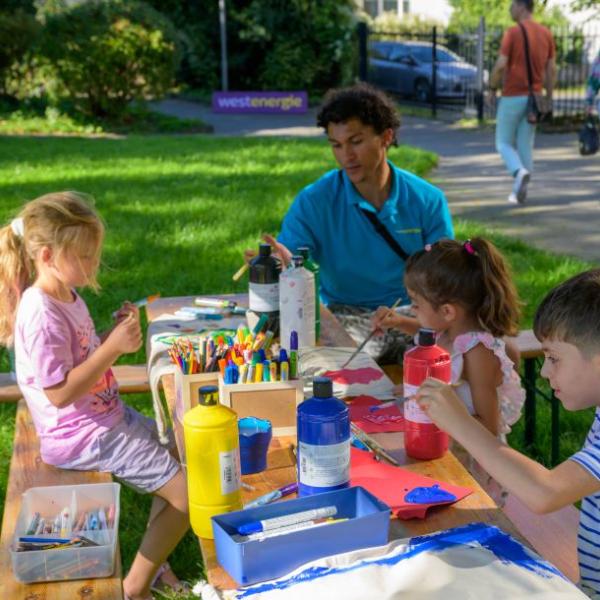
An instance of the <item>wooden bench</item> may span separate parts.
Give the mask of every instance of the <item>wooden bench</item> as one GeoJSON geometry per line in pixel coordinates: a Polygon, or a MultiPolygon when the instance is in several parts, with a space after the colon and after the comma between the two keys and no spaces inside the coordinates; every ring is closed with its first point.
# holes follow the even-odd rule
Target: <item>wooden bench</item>
{"type": "MultiPolygon", "coordinates": [[[[120,394],[145,393],[150,391],[147,373],[147,369],[145,364],[139,365],[119,365],[111,367],[119,385],[120,394]]],[[[11,377],[9,373],[0,373],[0,402],[13,402],[19,400],[22,395],[16,383],[11,377]]]]}
{"type": "Polygon", "coordinates": [[[13,574],[9,550],[21,505],[21,496],[28,488],[41,486],[67,485],[112,482],[110,473],[90,472],[58,469],[43,463],[39,454],[39,443],[31,416],[23,399],[18,402],[16,418],[13,452],[10,466],[0,541],[0,598],[8,600],[64,600],[69,599],[102,600],[122,600],[122,578],[120,554],[117,546],[115,571],[112,577],[96,579],[28,584],[18,583],[13,574]]]}

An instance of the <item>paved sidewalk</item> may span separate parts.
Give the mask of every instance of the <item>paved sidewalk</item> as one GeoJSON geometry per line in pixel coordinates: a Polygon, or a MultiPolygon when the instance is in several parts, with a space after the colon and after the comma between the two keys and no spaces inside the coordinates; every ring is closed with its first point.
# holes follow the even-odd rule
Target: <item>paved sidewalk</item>
{"type": "MultiPolygon", "coordinates": [[[[538,134],[536,142],[535,168],[526,205],[521,206],[509,205],[507,201],[512,182],[495,150],[492,130],[463,130],[444,122],[403,116],[399,137],[401,142],[431,150],[439,155],[439,167],[433,174],[434,181],[445,191],[454,217],[475,220],[541,248],[572,255],[600,263],[600,156],[582,157],[578,154],[576,134],[538,134]]],[[[182,117],[197,117],[214,126],[216,135],[233,135],[320,136],[323,132],[314,126],[316,110],[303,115],[224,115],[211,113],[210,108],[189,102],[166,100],[155,106],[166,113],[182,117]]]]}

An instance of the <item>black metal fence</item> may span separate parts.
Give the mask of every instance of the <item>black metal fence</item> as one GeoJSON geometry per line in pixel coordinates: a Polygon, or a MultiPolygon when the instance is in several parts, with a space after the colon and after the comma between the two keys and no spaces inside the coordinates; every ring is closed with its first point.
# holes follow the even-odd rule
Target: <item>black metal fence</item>
{"type": "MultiPolygon", "coordinates": [[[[429,108],[434,117],[440,109],[460,117],[493,117],[493,109],[484,102],[484,95],[487,90],[489,75],[498,56],[502,37],[502,31],[486,31],[483,21],[477,31],[458,34],[434,27],[425,33],[370,31],[363,23],[359,27],[359,78],[395,94],[399,102],[429,108]]],[[[586,83],[591,63],[600,49],[600,33],[572,28],[553,32],[556,46],[557,80],[554,92],[553,115],[575,117],[584,113],[586,83]]]]}

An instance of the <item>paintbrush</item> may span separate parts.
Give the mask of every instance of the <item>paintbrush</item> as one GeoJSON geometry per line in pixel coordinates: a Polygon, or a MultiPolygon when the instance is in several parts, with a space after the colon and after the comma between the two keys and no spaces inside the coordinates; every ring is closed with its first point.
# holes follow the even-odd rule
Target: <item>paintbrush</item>
{"type": "MultiPolygon", "coordinates": [[[[394,405],[399,406],[410,398],[406,397],[400,397],[393,400],[382,402],[381,404],[372,406],[369,407],[369,412],[373,412],[394,406],[394,405]]],[[[458,382],[450,383],[449,385],[454,388],[458,387],[464,383],[464,380],[459,380],[458,382]]]]}
{"type": "Polygon", "coordinates": [[[394,465],[399,467],[399,462],[393,457],[377,442],[353,423],[351,423],[351,430],[354,435],[374,453],[376,457],[380,457],[385,459],[394,465]]]}
{"type": "MultiPolygon", "coordinates": [[[[353,359],[358,355],[373,336],[376,332],[376,329],[373,329],[369,334],[357,348],[344,364],[340,368],[343,369],[348,366],[353,359]]],[[[403,297],[399,297],[389,310],[389,311],[393,311],[400,303],[403,297]]]]}
{"type": "MultiPolygon", "coordinates": [[[[135,307],[140,308],[144,307],[148,304],[154,301],[160,297],[160,293],[156,293],[158,294],[151,295],[145,298],[140,299],[132,303],[135,307]]],[[[111,314],[113,319],[117,317],[119,311],[115,311],[111,314]]]]}
{"type": "Polygon", "coordinates": [[[249,267],[249,263],[245,263],[232,277],[233,282],[234,281],[238,281],[243,275],[249,267]]]}

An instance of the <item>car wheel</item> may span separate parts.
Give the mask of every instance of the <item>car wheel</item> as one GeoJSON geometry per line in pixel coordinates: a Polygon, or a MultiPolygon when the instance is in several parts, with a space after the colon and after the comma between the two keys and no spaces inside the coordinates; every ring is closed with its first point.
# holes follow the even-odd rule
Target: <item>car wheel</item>
{"type": "Polygon", "coordinates": [[[424,79],[420,79],[415,82],[414,91],[417,101],[425,103],[429,103],[431,99],[431,87],[428,81],[424,79]]]}

